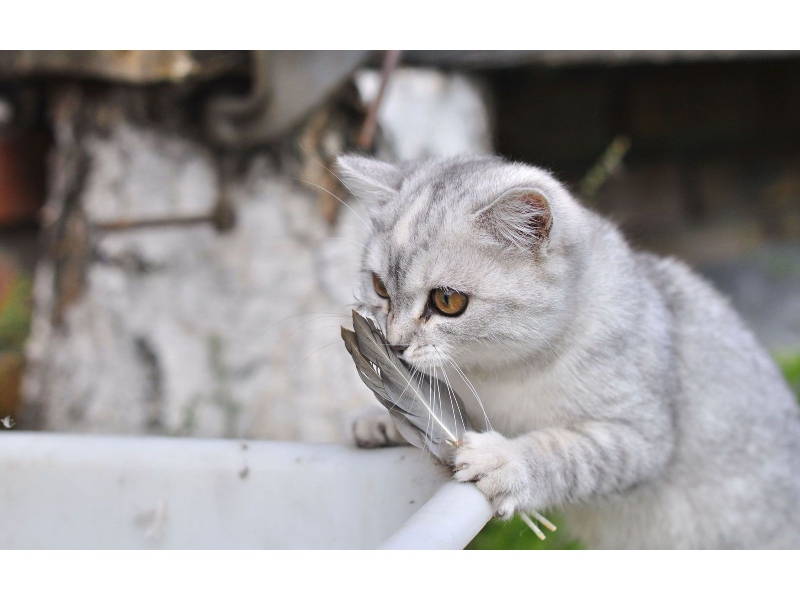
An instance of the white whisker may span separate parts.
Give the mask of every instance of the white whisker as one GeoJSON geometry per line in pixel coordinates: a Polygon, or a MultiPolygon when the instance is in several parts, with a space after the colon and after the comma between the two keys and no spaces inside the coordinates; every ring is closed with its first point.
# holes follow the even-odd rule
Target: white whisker
{"type": "Polygon", "coordinates": [[[366,209],[359,199],[349,186],[336,174],[314,157],[304,148],[302,144],[298,142],[299,146],[308,157],[317,164],[327,171],[337,179],[342,185],[346,189],[366,212],[366,209]]]}
{"type": "Polygon", "coordinates": [[[555,349],[545,337],[538,331],[532,327],[531,326],[531,330],[539,336],[550,348],[556,355],[559,359],[561,358],[557,351],[555,349]]]}
{"type": "Polygon", "coordinates": [[[344,201],[329,190],[315,183],[303,180],[295,179],[294,180],[305,184],[310,185],[323,191],[329,194],[340,202],[344,206],[354,214],[364,225],[366,229],[365,231],[370,232],[371,230],[370,226],[367,223],[355,210],[344,201]]]}
{"type": "MultiPolygon", "coordinates": [[[[465,433],[467,430],[466,422],[459,403],[455,401],[454,393],[447,374],[446,368],[442,368],[443,377],[450,397],[451,407],[454,411],[453,415],[456,422],[455,415],[455,410],[458,409],[459,417],[465,433]]],[[[440,350],[434,346],[431,346],[440,358],[446,358],[440,350]]],[[[460,438],[463,436],[458,436],[458,433],[456,429],[456,436],[460,438]]]]}
{"type": "Polygon", "coordinates": [[[463,380],[475,397],[483,414],[488,432],[493,430],[490,422],[481,400],[474,386],[453,359],[449,357],[445,357],[449,364],[453,366],[456,371],[463,380]]]}

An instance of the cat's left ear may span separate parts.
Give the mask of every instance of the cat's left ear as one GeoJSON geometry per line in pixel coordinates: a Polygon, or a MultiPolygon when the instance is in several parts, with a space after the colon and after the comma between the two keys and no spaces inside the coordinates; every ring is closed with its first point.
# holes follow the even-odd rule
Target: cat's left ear
{"type": "Polygon", "coordinates": [[[553,220],[549,201],[543,193],[536,189],[514,188],[507,191],[474,215],[478,225],[498,242],[523,250],[533,250],[538,248],[548,240],[553,220]]]}
{"type": "Polygon", "coordinates": [[[336,159],[336,168],[346,186],[357,199],[366,205],[370,210],[378,209],[395,197],[401,186],[403,174],[396,166],[376,159],[357,155],[344,155],[336,159]]]}

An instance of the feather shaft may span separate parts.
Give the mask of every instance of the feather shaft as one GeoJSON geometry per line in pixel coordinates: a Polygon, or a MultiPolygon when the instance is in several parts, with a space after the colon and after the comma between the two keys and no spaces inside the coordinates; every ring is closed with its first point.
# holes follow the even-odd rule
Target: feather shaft
{"type": "Polygon", "coordinates": [[[532,521],[528,515],[523,512],[518,512],[519,516],[525,523],[537,536],[541,540],[545,540],[546,537],[539,527],[532,521]]]}

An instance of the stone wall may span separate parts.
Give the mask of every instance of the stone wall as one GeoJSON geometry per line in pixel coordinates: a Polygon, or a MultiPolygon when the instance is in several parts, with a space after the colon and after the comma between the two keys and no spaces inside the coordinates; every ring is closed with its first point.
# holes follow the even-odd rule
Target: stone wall
{"type": "MultiPolygon", "coordinates": [[[[341,206],[316,185],[331,189],[337,183],[321,166],[347,147],[346,119],[337,119],[337,105],[329,104],[280,145],[232,155],[210,147],[189,129],[158,120],[149,111],[155,91],[110,86],[92,90],[73,85],[51,97],[50,117],[55,135],[51,189],[45,208],[48,252],[35,271],[35,318],[27,352],[29,367],[25,387],[25,425],[60,431],[211,436],[328,441],[347,439],[350,412],[374,401],[361,383],[339,338],[339,325],[347,323],[366,220],[357,202],[341,206]]],[[[379,116],[381,130],[379,153],[389,158],[491,151],[488,109],[480,86],[464,76],[412,69],[396,72],[379,116]]],[[[364,72],[357,79],[365,103],[375,93],[375,73],[364,72]]]]}

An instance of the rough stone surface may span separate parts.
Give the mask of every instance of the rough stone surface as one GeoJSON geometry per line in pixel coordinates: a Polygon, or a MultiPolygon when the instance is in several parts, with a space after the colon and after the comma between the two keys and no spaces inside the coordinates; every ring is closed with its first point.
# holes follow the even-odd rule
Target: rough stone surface
{"type": "MultiPolygon", "coordinates": [[[[445,75],[435,70],[400,68],[393,74],[380,108],[379,120],[387,147],[383,150],[395,160],[410,160],[423,157],[454,155],[464,153],[486,153],[492,151],[491,132],[485,94],[479,80],[458,73],[445,75]]],[[[369,102],[377,95],[380,82],[380,73],[373,71],[363,71],[357,74],[356,83],[362,96],[369,102]]]]}
{"type": "MultiPolygon", "coordinates": [[[[53,187],[46,209],[51,228],[67,236],[38,267],[35,279],[36,313],[27,353],[30,367],[25,386],[26,415],[48,430],[335,441],[349,437],[350,413],[374,400],[360,381],[339,337],[339,325],[347,323],[365,227],[358,202],[348,202],[332,227],[321,213],[316,189],[305,187],[286,167],[290,157],[260,151],[247,157],[237,175],[222,180],[216,158],[201,142],[156,126],[120,119],[98,125],[76,116],[76,97],[68,97],[54,110],[55,148],[53,187]],[[224,233],[205,223],[109,230],[97,226],[114,222],[208,215],[223,192],[235,208],[238,225],[224,233]],[[75,175],[82,161],[74,156],[83,155],[89,170],[82,181],[75,175]],[[75,264],[73,282],[67,285],[67,266],[75,264]]],[[[389,89],[379,122],[385,133],[385,152],[406,158],[434,153],[487,152],[490,136],[488,114],[478,87],[460,76],[406,70],[389,89]],[[438,123],[426,130],[419,122],[438,123]],[[411,114],[422,121],[407,122],[411,114]]],[[[97,114],[120,113],[99,100],[97,114]]]]}

